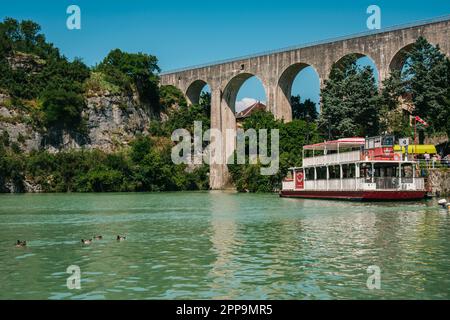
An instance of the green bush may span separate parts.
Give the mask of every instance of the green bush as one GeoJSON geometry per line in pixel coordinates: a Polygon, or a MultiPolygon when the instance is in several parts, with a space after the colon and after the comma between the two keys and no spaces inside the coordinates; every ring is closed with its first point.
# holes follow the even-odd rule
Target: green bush
{"type": "Polygon", "coordinates": [[[45,115],[45,123],[49,126],[61,126],[67,128],[79,128],[82,118],[81,113],[85,106],[85,100],[81,95],[74,92],[66,91],[59,89],[46,92],[43,96],[43,111],[45,115]]]}

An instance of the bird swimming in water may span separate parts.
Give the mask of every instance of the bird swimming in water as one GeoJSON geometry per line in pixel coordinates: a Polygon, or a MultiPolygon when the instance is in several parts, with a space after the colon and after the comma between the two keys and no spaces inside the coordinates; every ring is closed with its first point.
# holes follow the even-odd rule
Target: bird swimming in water
{"type": "Polygon", "coordinates": [[[126,240],[126,237],[124,236],[117,235],[117,239],[116,237],[117,241],[121,241],[126,240]]]}
{"type": "Polygon", "coordinates": [[[88,245],[92,243],[92,239],[81,239],[82,244],[88,245]]]}
{"type": "Polygon", "coordinates": [[[94,236],[94,240],[101,240],[104,238],[100,235],[96,235],[98,236],[94,236]]]}
{"type": "Polygon", "coordinates": [[[16,245],[14,246],[19,247],[25,247],[26,245],[26,241],[23,241],[17,240],[16,245]]]}

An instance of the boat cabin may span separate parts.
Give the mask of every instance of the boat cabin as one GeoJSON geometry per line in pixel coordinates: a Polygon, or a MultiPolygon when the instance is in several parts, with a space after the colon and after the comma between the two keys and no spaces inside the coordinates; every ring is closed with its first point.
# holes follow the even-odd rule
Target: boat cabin
{"type": "MultiPolygon", "coordinates": [[[[395,140],[393,136],[381,136],[369,138],[362,138],[358,137],[346,138],[303,146],[303,166],[298,168],[290,168],[290,175],[283,181],[282,192],[291,191],[315,191],[317,196],[324,195],[316,192],[345,191],[394,191],[399,190],[420,191],[424,190],[424,179],[416,176],[416,163],[405,154],[394,151],[394,144],[395,140]]],[[[345,197],[347,194],[337,194],[345,197]]]]}

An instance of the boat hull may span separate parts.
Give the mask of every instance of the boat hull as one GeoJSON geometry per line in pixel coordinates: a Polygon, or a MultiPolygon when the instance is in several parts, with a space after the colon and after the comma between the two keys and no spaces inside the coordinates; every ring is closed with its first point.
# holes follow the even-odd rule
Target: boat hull
{"type": "Polygon", "coordinates": [[[424,199],[426,195],[426,191],[407,191],[387,190],[365,191],[324,191],[302,190],[283,190],[279,193],[281,197],[292,198],[326,199],[346,200],[363,201],[402,201],[419,200],[424,199]]]}

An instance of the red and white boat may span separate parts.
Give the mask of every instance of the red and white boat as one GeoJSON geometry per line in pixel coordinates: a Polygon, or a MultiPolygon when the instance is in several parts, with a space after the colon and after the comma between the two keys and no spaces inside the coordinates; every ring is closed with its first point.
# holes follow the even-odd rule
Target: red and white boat
{"type": "Polygon", "coordinates": [[[304,198],[334,199],[368,201],[385,200],[414,200],[423,199],[426,194],[424,178],[417,177],[416,170],[417,163],[412,159],[408,161],[408,156],[400,152],[394,152],[394,136],[383,136],[370,138],[347,138],[310,145],[303,146],[303,166],[298,168],[290,168],[290,175],[282,181],[281,197],[304,198]]]}

